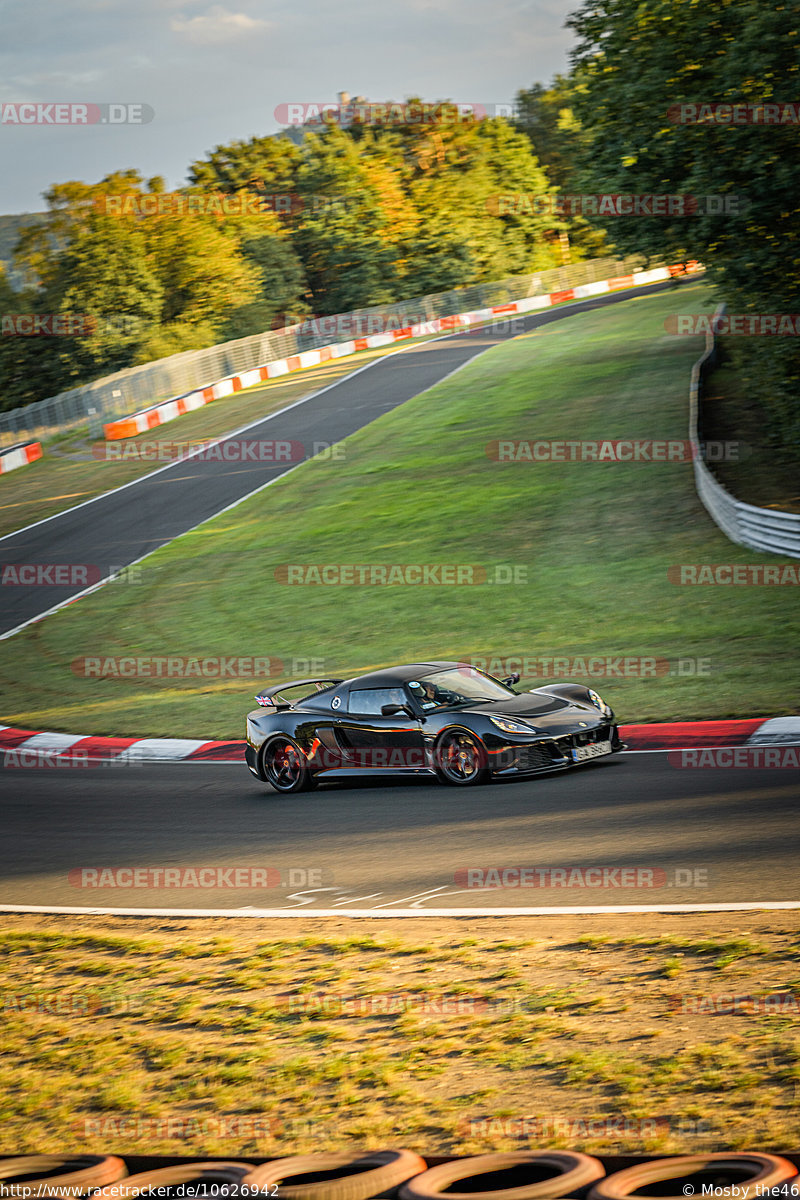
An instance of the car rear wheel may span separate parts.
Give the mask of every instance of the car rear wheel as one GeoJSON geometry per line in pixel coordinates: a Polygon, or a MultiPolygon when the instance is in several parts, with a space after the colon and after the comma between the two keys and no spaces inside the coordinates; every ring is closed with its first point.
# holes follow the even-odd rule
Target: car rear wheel
{"type": "Polygon", "coordinates": [[[308,790],[316,786],[316,781],[309,770],[306,757],[295,741],[288,737],[279,737],[268,742],[262,751],[262,773],[272,788],[279,792],[288,793],[308,790]]]}
{"type": "Polygon", "coordinates": [[[474,735],[467,730],[458,729],[445,732],[437,742],[435,754],[435,768],[438,776],[441,781],[454,786],[470,786],[485,782],[489,777],[487,752],[482,742],[474,735]]]}

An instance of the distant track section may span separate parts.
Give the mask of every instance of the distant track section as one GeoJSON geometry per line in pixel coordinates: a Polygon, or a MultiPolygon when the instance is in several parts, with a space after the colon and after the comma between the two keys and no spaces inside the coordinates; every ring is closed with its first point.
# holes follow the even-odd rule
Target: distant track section
{"type": "MultiPolygon", "coordinates": [[[[4,588],[4,605],[0,620],[0,641],[100,585],[116,571],[136,563],[155,550],[261,490],[295,468],[283,462],[228,461],[204,456],[175,462],[133,482],[0,539],[1,566],[66,564],[93,568],[90,574],[44,587],[33,583],[4,588]]],[[[666,290],[673,285],[668,281],[579,301],[567,306],[515,319],[523,327],[511,333],[501,327],[469,331],[400,350],[358,368],[355,372],[282,410],[219,439],[221,446],[246,431],[249,440],[334,445],[447,377],[490,348],[516,335],[583,312],[666,290]]]]}

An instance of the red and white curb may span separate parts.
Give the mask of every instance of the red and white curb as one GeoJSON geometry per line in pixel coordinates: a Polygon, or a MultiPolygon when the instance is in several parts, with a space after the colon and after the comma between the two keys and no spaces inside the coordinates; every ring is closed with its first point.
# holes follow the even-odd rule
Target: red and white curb
{"type": "Polygon", "coordinates": [[[748,740],[749,745],[797,744],[800,740],[800,716],[788,716],[779,718],[773,718],[763,723],[759,728],[748,740]]]}
{"type": "MultiPolygon", "coordinates": [[[[145,738],[102,737],[27,730],[11,726],[0,726],[0,752],[4,757],[4,767],[67,764],[79,765],[86,762],[192,762],[243,763],[245,742],[174,738],[145,738]]],[[[759,718],[620,726],[620,735],[632,751],[653,751],[800,744],[800,715],[769,719],[759,718]]]]}
{"type": "Polygon", "coordinates": [[[0,474],[4,474],[36,460],[42,457],[42,448],[40,442],[32,441],[25,443],[17,444],[0,451],[0,474]]]}
{"type": "Polygon", "coordinates": [[[241,741],[216,741],[199,739],[102,737],[46,732],[39,732],[0,725],[0,754],[4,754],[5,766],[33,766],[40,760],[44,766],[47,760],[56,759],[65,765],[89,762],[154,762],[210,761],[243,763],[245,742],[241,741]]]}
{"type": "Polygon", "coordinates": [[[523,314],[566,302],[663,281],[681,272],[702,270],[700,263],[690,263],[636,272],[623,276],[582,285],[501,305],[435,319],[388,332],[372,335],[301,352],[280,360],[275,360],[156,405],[105,425],[104,434],[107,441],[134,437],[221,398],[268,380],[366,350],[437,333],[455,332],[462,328],[485,324],[502,317],[523,314]]]}

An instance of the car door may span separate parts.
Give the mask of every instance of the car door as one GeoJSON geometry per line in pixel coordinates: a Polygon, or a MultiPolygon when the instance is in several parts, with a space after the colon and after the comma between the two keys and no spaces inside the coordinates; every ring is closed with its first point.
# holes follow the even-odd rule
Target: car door
{"type": "Polygon", "coordinates": [[[340,716],[336,732],[337,739],[351,766],[373,770],[419,769],[426,766],[421,721],[402,712],[392,716],[382,716],[382,706],[390,704],[410,704],[410,700],[403,687],[390,687],[361,689],[351,688],[347,703],[347,712],[340,716]]]}

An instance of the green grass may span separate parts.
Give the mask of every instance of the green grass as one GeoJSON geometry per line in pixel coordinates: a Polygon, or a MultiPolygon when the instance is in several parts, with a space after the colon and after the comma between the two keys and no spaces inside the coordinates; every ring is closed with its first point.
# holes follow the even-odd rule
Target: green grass
{"type": "MultiPolygon", "coordinates": [[[[244,716],[262,679],[85,679],[70,666],[81,656],[273,656],[290,672],[293,660],[320,660],[324,672],[347,675],[396,661],[441,657],[639,656],[709,660],[709,674],[594,680],[624,721],[778,714],[794,710],[800,700],[795,665],[784,647],[799,640],[796,600],[791,587],[676,587],[666,577],[671,563],[755,562],[766,557],[733,545],[717,530],[696,497],[691,464],[496,463],[486,455],[486,445],[496,438],[684,438],[686,429],[688,378],[700,341],[664,335],[664,318],[708,296],[702,283],[581,315],[505,343],[346,441],[346,461],[317,460],[148,558],[140,585],[107,587],[34,626],[0,647],[4,723],[103,734],[242,737],[244,716]],[[524,568],[526,583],[465,586],[289,586],[276,581],[276,569],[284,564],[468,564],[524,568]]],[[[527,671],[522,682],[534,687],[541,678],[527,671]]]]}
{"type": "MultiPolygon", "coordinates": [[[[521,1147],[513,1119],[550,1115],[585,1127],[571,1136],[556,1128],[541,1134],[541,1145],[644,1152],[651,1144],[626,1122],[670,1114],[658,1148],[673,1154],[712,1148],[693,1132],[692,1121],[710,1119],[716,1150],[748,1145],[776,1152],[793,1143],[800,1058],[797,1021],[780,1027],[764,1013],[707,1015],[669,1011],[675,985],[657,974],[624,936],[600,946],[603,917],[557,918],[516,944],[524,991],[496,987],[496,957],[513,951],[501,929],[479,919],[436,922],[428,945],[407,924],[388,917],[375,937],[285,936],[284,922],[234,920],[231,939],[216,937],[214,919],[192,921],[191,974],[174,944],[186,928],[184,918],[136,921],[141,938],[128,938],[129,918],[26,915],[4,916],[3,944],[17,951],[0,959],[0,1153],[68,1153],[103,1143],[119,1153],[202,1153],[208,1157],[282,1154],[385,1145],[399,1129],[404,1145],[420,1153],[464,1154],[521,1147]],[[135,967],[131,980],[118,982],[116,1003],[104,1003],[75,958],[89,949],[96,967],[135,967]],[[310,993],[359,997],[365,1006],[307,1013],[286,1010],[275,997],[310,993]],[[489,1006],[429,1010],[421,1001],[467,994],[489,1006]],[[598,1131],[585,1123],[617,1113],[625,1118],[620,1133],[598,1131]],[[404,996],[413,1006],[387,1013],[366,1002],[404,996]],[[598,936],[575,962],[576,936],[598,936]],[[223,1119],[240,1123],[222,1133],[223,1119]],[[426,972],[438,970],[433,987],[426,972]],[[258,972],[255,989],[246,976],[258,972]]],[[[681,941],[700,948],[684,993],[710,995],[721,991],[710,949],[728,944],[724,914],[635,917],[643,943],[665,950],[681,941]]],[[[769,985],[759,958],[744,964],[737,992],[785,991],[796,971],[797,915],[744,914],[739,938],[770,958],[769,985]]]]}

